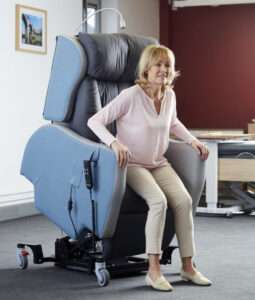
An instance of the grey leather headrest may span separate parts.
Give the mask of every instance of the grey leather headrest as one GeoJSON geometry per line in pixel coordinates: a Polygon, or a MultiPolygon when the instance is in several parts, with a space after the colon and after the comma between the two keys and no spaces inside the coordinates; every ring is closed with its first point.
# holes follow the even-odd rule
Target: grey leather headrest
{"type": "Polygon", "coordinates": [[[88,61],[88,67],[87,74],[97,80],[130,82],[135,80],[137,76],[136,77],[137,64],[142,51],[144,47],[150,44],[158,44],[157,40],[152,38],[133,36],[125,34],[92,34],[80,33],[79,38],[80,42],[84,48],[88,61]]]}

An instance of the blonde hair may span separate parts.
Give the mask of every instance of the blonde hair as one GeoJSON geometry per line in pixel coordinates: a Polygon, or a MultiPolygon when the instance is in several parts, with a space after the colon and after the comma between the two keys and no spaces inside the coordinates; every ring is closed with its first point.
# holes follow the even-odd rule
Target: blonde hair
{"type": "Polygon", "coordinates": [[[149,84],[147,73],[148,71],[152,66],[157,64],[162,58],[166,58],[169,62],[170,66],[170,72],[169,72],[167,80],[164,86],[164,88],[169,87],[173,88],[173,82],[180,74],[180,72],[175,70],[175,57],[173,52],[168,48],[162,45],[157,45],[151,44],[153,45],[148,45],[143,51],[140,58],[138,66],[138,79],[134,82],[144,87],[148,86],[149,84]]]}

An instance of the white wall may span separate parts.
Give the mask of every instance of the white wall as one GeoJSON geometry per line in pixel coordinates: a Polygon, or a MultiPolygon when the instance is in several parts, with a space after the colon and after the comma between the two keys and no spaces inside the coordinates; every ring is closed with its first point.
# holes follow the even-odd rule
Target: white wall
{"type": "MultiPolygon", "coordinates": [[[[11,0],[3,0],[1,3],[0,18],[1,22],[0,31],[1,40],[0,45],[0,125],[0,205],[6,202],[32,197],[32,186],[26,179],[19,175],[20,168],[23,152],[28,139],[34,131],[44,123],[42,119],[42,114],[55,44],[55,37],[60,34],[73,35],[74,31],[81,22],[82,14],[82,0],[21,0],[17,1],[11,0]],[[30,53],[15,51],[15,4],[17,3],[47,10],[48,24],[48,47],[47,55],[42,55],[30,53]]],[[[1,219],[1,207],[0,209],[0,221],[1,219]]]]}
{"type": "Polygon", "coordinates": [[[124,30],[120,30],[119,25],[119,19],[118,15],[113,12],[106,11],[101,14],[102,30],[105,33],[122,32],[153,37],[159,40],[159,0],[102,0],[102,7],[110,7],[119,9],[125,19],[128,27],[124,30]]]}
{"type": "Polygon", "coordinates": [[[129,1],[123,0],[119,0],[119,9],[122,13],[127,23],[127,28],[123,32],[130,33],[128,34],[133,34],[149,36],[153,37],[159,40],[159,0],[127,0],[129,1]]]}
{"type": "MultiPolygon", "coordinates": [[[[101,13],[101,28],[103,33],[115,33],[119,31],[119,16],[115,13],[112,11],[106,11],[101,13]]],[[[104,8],[117,8],[118,10],[118,0],[102,0],[101,3],[101,7],[104,8]]]]}

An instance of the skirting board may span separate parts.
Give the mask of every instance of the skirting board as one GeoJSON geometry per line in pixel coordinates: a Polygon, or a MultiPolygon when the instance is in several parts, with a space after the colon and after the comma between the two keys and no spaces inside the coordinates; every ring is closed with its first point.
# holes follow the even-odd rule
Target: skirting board
{"type": "Polygon", "coordinates": [[[16,193],[17,194],[0,195],[0,221],[4,221],[25,217],[40,214],[34,206],[34,201],[33,192],[31,191],[32,192],[16,193]]]}

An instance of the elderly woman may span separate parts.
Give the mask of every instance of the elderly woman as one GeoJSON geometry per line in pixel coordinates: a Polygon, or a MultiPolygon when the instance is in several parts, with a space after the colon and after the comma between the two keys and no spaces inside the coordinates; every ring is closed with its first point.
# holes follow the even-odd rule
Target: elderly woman
{"type": "Polygon", "coordinates": [[[176,108],[176,99],[172,83],[178,74],[175,70],[175,60],[173,52],[164,46],[150,45],[144,49],[139,62],[139,75],[136,85],[124,90],[106,106],[88,120],[88,125],[99,138],[115,152],[120,167],[127,167],[127,182],[131,188],[145,200],[149,208],[145,229],[146,241],[146,250],[149,260],[149,269],[145,279],[147,284],[157,290],[170,291],[174,288],[160,272],[160,257],[167,206],[171,207],[173,211],[177,238],[182,262],[181,277],[198,285],[210,285],[211,281],[201,274],[193,265],[192,258],[195,254],[194,233],[192,210],[192,200],[184,185],[172,167],[164,156],[169,144],[170,132],[189,144],[199,152],[204,161],[208,156],[208,149],[190,133],[177,117],[176,108]],[[116,138],[107,130],[106,125],[116,120],[117,130],[116,138]]]}

